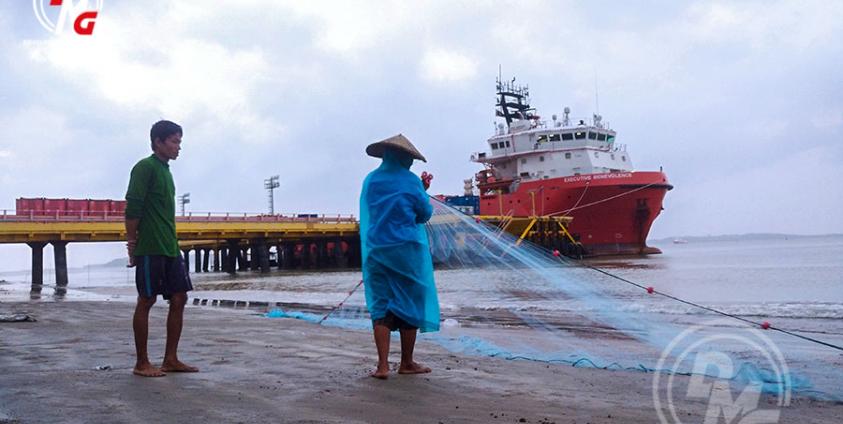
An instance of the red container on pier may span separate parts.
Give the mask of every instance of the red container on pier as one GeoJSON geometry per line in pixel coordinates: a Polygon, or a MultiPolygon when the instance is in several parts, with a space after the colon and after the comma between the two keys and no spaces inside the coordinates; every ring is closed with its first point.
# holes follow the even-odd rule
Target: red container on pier
{"type": "Polygon", "coordinates": [[[126,202],[122,200],[101,199],[101,200],[94,199],[44,198],[18,198],[16,201],[16,215],[21,216],[60,217],[98,218],[123,215],[126,207],[126,202]]]}

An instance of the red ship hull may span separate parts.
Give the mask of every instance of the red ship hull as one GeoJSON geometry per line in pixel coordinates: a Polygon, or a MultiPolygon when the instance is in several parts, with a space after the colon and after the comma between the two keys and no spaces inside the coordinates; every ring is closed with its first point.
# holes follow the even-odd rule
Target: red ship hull
{"type": "Polygon", "coordinates": [[[545,216],[549,215],[574,217],[568,230],[584,247],[588,256],[616,255],[632,255],[661,253],[658,249],[646,246],[646,240],[652,224],[661,211],[664,197],[667,191],[673,189],[663,172],[620,172],[562,177],[520,183],[513,193],[487,194],[480,197],[480,215],[545,216]]]}

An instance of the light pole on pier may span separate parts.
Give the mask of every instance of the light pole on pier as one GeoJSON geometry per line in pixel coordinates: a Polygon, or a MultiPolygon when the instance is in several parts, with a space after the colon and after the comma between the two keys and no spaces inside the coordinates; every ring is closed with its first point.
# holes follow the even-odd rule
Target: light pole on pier
{"type": "Polygon", "coordinates": [[[186,193],[178,197],[178,201],[180,208],[182,217],[183,216],[185,216],[185,204],[191,203],[190,202],[190,193],[186,193]]]}
{"type": "Polygon", "coordinates": [[[271,215],[274,214],[274,189],[280,187],[279,181],[279,177],[280,176],[276,175],[264,180],[264,188],[268,190],[268,198],[269,212],[271,215]]]}

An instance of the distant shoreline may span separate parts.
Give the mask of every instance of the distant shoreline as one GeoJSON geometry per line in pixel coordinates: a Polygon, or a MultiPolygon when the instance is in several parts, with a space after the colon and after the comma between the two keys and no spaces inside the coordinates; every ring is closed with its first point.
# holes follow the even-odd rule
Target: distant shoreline
{"type": "Polygon", "coordinates": [[[648,239],[649,243],[668,242],[672,242],[675,240],[680,240],[688,242],[705,242],[728,241],[770,240],[795,239],[805,239],[828,238],[843,237],[843,234],[837,233],[814,235],[788,234],[775,233],[749,233],[745,234],[732,234],[705,236],[674,236],[655,239],[648,239]]]}
{"type": "MultiPolygon", "coordinates": [[[[652,239],[647,239],[648,243],[654,244],[663,243],[672,243],[676,240],[689,243],[712,242],[725,242],[759,240],[757,241],[770,240],[797,239],[838,238],[843,238],[843,234],[839,233],[834,233],[813,235],[795,234],[773,233],[748,233],[744,234],[731,234],[704,236],[674,236],[652,239]]],[[[72,267],[68,270],[77,270],[108,268],[121,268],[125,267],[127,261],[125,257],[119,257],[104,263],[98,264],[91,264],[79,267],[72,267]]],[[[0,270],[0,273],[5,274],[29,273],[30,269],[20,269],[16,270],[0,270]]],[[[53,272],[55,269],[45,267],[43,272],[53,272]]]]}

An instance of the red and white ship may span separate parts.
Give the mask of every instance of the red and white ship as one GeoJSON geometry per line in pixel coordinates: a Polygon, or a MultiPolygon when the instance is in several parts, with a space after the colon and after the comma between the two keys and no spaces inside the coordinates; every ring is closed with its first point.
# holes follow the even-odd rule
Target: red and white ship
{"type": "Polygon", "coordinates": [[[667,191],[673,188],[663,171],[635,171],[627,147],[616,142],[616,132],[604,124],[600,115],[594,114],[590,123],[583,120],[572,121],[568,107],[560,120],[554,115],[551,122],[541,120],[530,106],[528,87],[497,80],[497,115],[506,121],[497,125],[496,134],[488,139],[489,151],[474,153],[470,160],[483,164],[485,169],[476,174],[475,179],[480,192],[479,207],[480,215],[527,217],[532,216],[573,216],[568,230],[582,245],[588,256],[660,253],[659,249],[645,245],[652,223],[662,210],[662,202],[667,191]]]}

